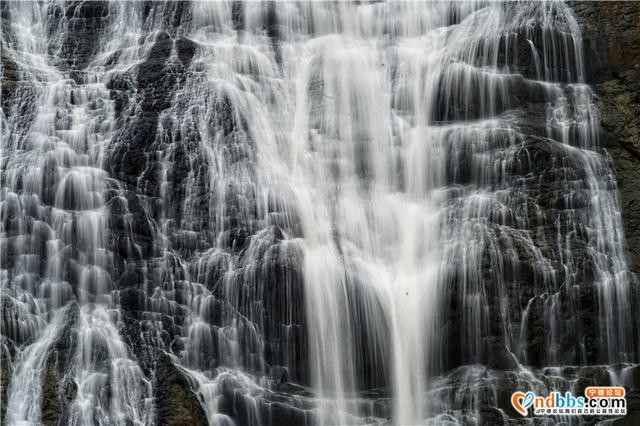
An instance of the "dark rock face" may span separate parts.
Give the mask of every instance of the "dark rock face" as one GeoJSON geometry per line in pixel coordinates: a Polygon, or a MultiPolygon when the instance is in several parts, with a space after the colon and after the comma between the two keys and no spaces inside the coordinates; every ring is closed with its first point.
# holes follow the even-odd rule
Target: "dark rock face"
{"type": "Polygon", "coordinates": [[[622,212],[627,241],[628,258],[633,272],[640,275],[640,190],[640,109],[640,4],[636,1],[613,1],[611,2],[574,2],[572,6],[582,25],[584,44],[584,53],[587,83],[591,84],[597,96],[597,102],[601,117],[606,147],[613,160],[620,191],[622,212]]]}
{"type": "MultiPolygon", "coordinates": [[[[605,146],[612,159],[616,174],[620,196],[620,201],[627,245],[629,266],[636,279],[640,276],[640,59],[640,3],[635,1],[625,2],[575,2],[572,6],[582,26],[584,42],[584,51],[587,83],[591,84],[597,96],[597,103],[601,116],[605,146]]],[[[629,374],[627,392],[628,410],[629,414],[624,418],[614,421],[614,425],[630,425],[640,423],[640,376],[636,374],[629,374]]],[[[640,291],[633,296],[638,300],[640,291]]]]}
{"type": "Polygon", "coordinates": [[[60,24],[66,27],[61,45],[53,54],[59,55],[59,60],[72,69],[84,69],[98,49],[103,29],[109,18],[109,3],[97,1],[72,1],[67,4],[65,9],[59,12],[59,21],[52,20],[51,25],[60,24]],[[83,34],[79,38],[77,34],[83,34]]]}
{"type": "Polygon", "coordinates": [[[75,397],[77,392],[77,385],[67,373],[72,366],[72,360],[76,337],[78,312],[78,304],[72,304],[67,309],[64,329],[61,334],[46,363],[42,389],[42,423],[47,426],[54,426],[62,424],[69,420],[65,418],[68,407],[75,397]]]}
{"type": "MultiPolygon", "coordinates": [[[[563,267],[563,259],[557,243],[558,227],[569,227],[577,217],[584,224],[590,214],[586,177],[580,160],[557,141],[532,132],[520,141],[506,170],[511,194],[502,201],[510,207],[509,216],[488,213],[489,226],[487,232],[495,236],[496,244],[491,239],[476,242],[485,246],[481,257],[468,264],[458,256],[451,261],[459,264],[453,271],[469,271],[467,277],[454,274],[445,278],[446,285],[451,291],[443,305],[448,349],[447,368],[453,368],[477,362],[499,370],[510,370],[519,363],[537,368],[553,365],[574,365],[606,363],[608,355],[600,343],[604,336],[598,328],[598,318],[601,314],[595,277],[595,266],[588,251],[590,237],[584,230],[571,234],[571,254],[574,271],[568,272],[563,267]],[[465,323],[465,291],[481,293],[483,301],[481,328],[477,330],[465,323]],[[522,326],[518,333],[525,345],[517,355],[518,363],[502,343],[514,338],[513,331],[505,327],[504,317],[522,326]],[[553,272],[541,279],[541,260],[549,263],[553,272]],[[571,199],[567,199],[567,193],[572,193],[571,199]],[[517,262],[508,260],[511,255],[517,262]],[[476,344],[483,349],[478,352],[476,344]]],[[[632,358],[637,357],[638,347],[636,343],[631,350],[632,358]]],[[[631,298],[637,297],[636,286],[632,285],[631,298]]],[[[512,347],[519,347],[519,342],[512,342],[512,347]]]]}
{"type": "Polygon", "coordinates": [[[11,353],[7,350],[4,349],[10,347],[6,342],[2,341],[2,356],[0,356],[0,417],[6,417],[5,411],[8,397],[7,393],[12,372],[10,361],[11,361],[11,353]]]}
{"type": "Polygon", "coordinates": [[[204,426],[208,425],[208,421],[201,404],[196,394],[191,390],[192,386],[189,382],[179,371],[174,365],[170,357],[165,354],[161,354],[158,358],[155,371],[155,395],[157,403],[157,420],[156,424],[163,426],[178,426],[183,425],[204,426]]]}

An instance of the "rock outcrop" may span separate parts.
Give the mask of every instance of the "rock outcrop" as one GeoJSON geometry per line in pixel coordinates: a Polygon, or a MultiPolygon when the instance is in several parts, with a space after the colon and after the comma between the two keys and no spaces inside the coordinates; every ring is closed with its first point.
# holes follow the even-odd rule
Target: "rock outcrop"
{"type": "Polygon", "coordinates": [[[164,426],[177,426],[181,425],[204,426],[208,424],[206,415],[196,394],[191,390],[192,386],[184,375],[177,369],[168,355],[164,354],[159,356],[156,367],[156,380],[154,388],[155,392],[157,412],[156,413],[156,424],[164,426]]]}

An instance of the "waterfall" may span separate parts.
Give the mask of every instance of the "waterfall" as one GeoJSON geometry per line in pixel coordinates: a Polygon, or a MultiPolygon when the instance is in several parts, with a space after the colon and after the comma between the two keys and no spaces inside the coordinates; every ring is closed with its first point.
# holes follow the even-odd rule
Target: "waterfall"
{"type": "MultiPolygon", "coordinates": [[[[124,1],[2,1],[2,141],[1,196],[2,418],[9,425],[268,425],[508,424],[518,416],[509,403],[513,391],[583,393],[585,386],[635,386],[640,356],[639,282],[628,266],[614,169],[600,138],[599,113],[586,77],[580,26],[571,8],[561,1],[124,1]]],[[[556,416],[556,421],[582,425],[585,416],[556,416]]]]}

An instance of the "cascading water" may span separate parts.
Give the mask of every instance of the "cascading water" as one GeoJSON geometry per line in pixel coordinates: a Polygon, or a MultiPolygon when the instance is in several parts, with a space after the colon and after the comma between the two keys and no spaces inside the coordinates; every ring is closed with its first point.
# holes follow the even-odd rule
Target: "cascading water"
{"type": "MultiPolygon", "coordinates": [[[[614,173],[599,141],[598,113],[584,75],[580,29],[570,8],[561,2],[409,2],[3,1],[2,6],[2,417],[5,424],[191,424],[228,425],[509,423],[516,415],[508,399],[515,390],[582,392],[589,385],[623,385],[634,399],[640,360],[639,281],[628,269],[614,173]]],[[[579,424],[589,419],[557,416],[548,421],[579,424]]]]}

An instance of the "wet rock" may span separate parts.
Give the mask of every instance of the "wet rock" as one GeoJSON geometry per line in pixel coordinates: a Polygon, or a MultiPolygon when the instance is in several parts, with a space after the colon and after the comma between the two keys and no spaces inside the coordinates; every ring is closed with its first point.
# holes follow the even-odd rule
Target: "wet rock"
{"type": "Polygon", "coordinates": [[[640,193],[638,189],[640,185],[640,80],[637,80],[635,86],[631,86],[622,79],[604,82],[598,86],[599,94],[598,103],[602,118],[602,124],[607,134],[607,149],[613,160],[619,190],[623,221],[626,237],[628,258],[631,270],[638,275],[640,271],[640,193]]]}
{"type": "Polygon", "coordinates": [[[513,370],[518,368],[518,362],[515,356],[508,350],[503,341],[499,337],[491,336],[486,339],[485,348],[485,354],[483,358],[483,364],[490,368],[501,370],[513,370]]]}
{"type": "Polygon", "coordinates": [[[14,345],[7,338],[3,336],[0,340],[0,418],[4,418],[8,397],[7,392],[12,373],[11,362],[12,357],[11,354],[14,345]]]}
{"type": "Polygon", "coordinates": [[[169,32],[173,37],[179,30],[184,30],[189,28],[193,17],[191,3],[184,1],[168,2],[160,4],[153,1],[145,1],[143,4],[143,15],[145,18],[147,31],[153,31],[162,28],[169,32]]]}
{"type": "Polygon", "coordinates": [[[505,415],[498,409],[494,407],[488,406],[483,406],[480,412],[480,418],[482,424],[489,424],[493,425],[508,424],[507,419],[505,415]]]}
{"type": "Polygon", "coordinates": [[[575,385],[575,390],[578,394],[582,395],[587,387],[592,386],[611,386],[612,384],[610,374],[607,367],[599,366],[587,366],[579,368],[578,374],[578,379],[575,385]]]}
{"type": "Polygon", "coordinates": [[[612,1],[606,4],[576,1],[568,3],[573,9],[577,16],[583,32],[585,62],[588,82],[598,84],[627,73],[640,73],[640,46],[638,42],[640,35],[640,12],[636,2],[612,1]]]}
{"type": "Polygon", "coordinates": [[[10,56],[4,43],[4,38],[2,48],[0,48],[0,59],[2,67],[2,71],[0,83],[1,85],[1,96],[3,109],[6,109],[10,104],[8,101],[16,89],[19,79],[19,71],[18,66],[14,60],[10,56]]]}
{"type": "Polygon", "coordinates": [[[629,414],[625,417],[613,420],[612,425],[617,426],[635,426],[639,424],[640,424],[640,414],[634,413],[633,414],[629,414]]]}
{"type": "Polygon", "coordinates": [[[232,14],[233,26],[235,30],[239,30],[243,29],[244,25],[244,9],[243,5],[241,1],[232,1],[232,14]]]}
{"type": "Polygon", "coordinates": [[[24,135],[30,124],[33,120],[37,109],[37,105],[34,101],[37,96],[37,89],[25,77],[21,69],[12,56],[18,54],[15,52],[11,52],[6,43],[7,40],[3,36],[0,48],[0,63],[1,67],[0,78],[0,105],[7,120],[2,125],[8,124],[10,131],[3,136],[3,146],[9,147],[16,143],[17,139],[24,135]]]}
{"type": "Polygon", "coordinates": [[[542,365],[545,359],[545,353],[546,347],[545,343],[546,337],[545,312],[545,302],[543,298],[538,296],[533,299],[529,305],[529,310],[526,324],[525,325],[528,334],[527,345],[528,363],[534,366],[538,366],[542,365]]]}
{"type": "Polygon", "coordinates": [[[640,9],[637,2],[613,1],[605,4],[600,2],[571,2],[583,30],[585,64],[588,83],[592,84],[596,95],[598,108],[601,114],[602,125],[606,132],[606,146],[613,160],[620,191],[622,212],[626,235],[628,256],[631,269],[636,275],[640,273],[640,198],[638,197],[640,184],[640,9]]]}
{"type": "Polygon", "coordinates": [[[556,94],[547,91],[544,85],[532,80],[528,80],[517,74],[505,75],[490,73],[478,68],[468,68],[457,69],[452,66],[450,71],[445,74],[437,89],[436,104],[434,108],[432,119],[436,122],[446,122],[484,119],[498,115],[512,109],[516,109],[521,105],[540,104],[552,99],[556,94]]]}
{"type": "Polygon", "coordinates": [[[60,62],[64,61],[64,66],[76,69],[82,69],[86,67],[99,47],[101,36],[109,18],[109,2],[103,1],[72,1],[65,5],[66,9],[63,12],[66,29],[63,33],[63,39],[59,50],[55,52],[60,62]]]}
{"type": "Polygon", "coordinates": [[[175,43],[178,59],[186,66],[190,65],[192,59],[196,51],[197,47],[196,43],[191,40],[187,38],[179,38],[175,43]]]}
{"type": "Polygon", "coordinates": [[[272,425],[293,426],[311,424],[312,425],[311,416],[308,412],[292,406],[279,403],[274,403],[268,406],[268,413],[265,417],[270,419],[272,425]]]}
{"type": "Polygon", "coordinates": [[[310,410],[312,406],[300,399],[294,400],[292,395],[267,391],[258,399],[248,393],[236,379],[231,376],[222,378],[222,393],[219,400],[219,409],[221,413],[231,418],[237,426],[251,426],[256,415],[260,416],[266,424],[274,425],[291,426],[313,424],[313,414],[310,410]]]}
{"type": "MultiPolygon", "coordinates": [[[[161,32],[157,37],[145,61],[138,67],[137,78],[138,87],[142,89],[155,89],[160,87],[155,87],[167,77],[165,68],[167,60],[171,54],[174,42],[167,32],[161,32]]],[[[153,108],[153,102],[145,95],[145,103],[142,108],[147,111],[152,111],[156,112],[162,109],[159,105],[158,109],[153,108]]],[[[164,95],[157,97],[162,106],[168,106],[170,99],[161,99],[166,97],[166,92],[161,93],[152,91],[150,95],[164,95]]]]}
{"type": "Polygon", "coordinates": [[[77,385],[69,374],[76,345],[77,331],[76,325],[79,312],[78,304],[73,303],[66,308],[64,328],[50,354],[45,364],[45,371],[42,384],[42,423],[47,426],[53,426],[64,424],[67,413],[67,409],[77,395],[77,385]]]}
{"type": "Polygon", "coordinates": [[[197,426],[208,426],[207,418],[197,395],[194,393],[192,385],[186,377],[174,366],[170,356],[163,354],[158,357],[156,367],[154,392],[156,400],[156,424],[160,426],[180,426],[184,425],[197,426]]]}
{"type": "MultiPolygon", "coordinates": [[[[260,326],[263,340],[265,360],[269,365],[286,367],[291,379],[296,382],[306,383],[308,369],[306,355],[304,295],[303,278],[301,267],[303,260],[302,250],[296,243],[283,239],[282,229],[275,227],[269,227],[252,237],[249,246],[241,257],[242,268],[238,271],[227,275],[228,284],[237,289],[239,300],[243,301],[238,307],[239,312],[260,326]]],[[[354,305],[353,315],[358,314],[354,305]]]]}

